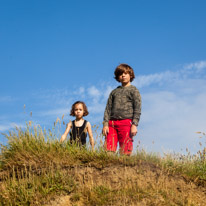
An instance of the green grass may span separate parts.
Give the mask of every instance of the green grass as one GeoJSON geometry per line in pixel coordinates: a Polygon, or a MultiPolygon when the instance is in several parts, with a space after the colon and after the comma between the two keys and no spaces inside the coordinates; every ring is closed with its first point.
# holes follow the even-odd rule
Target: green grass
{"type": "MultiPolygon", "coordinates": [[[[139,165],[149,165],[155,168],[159,168],[166,173],[172,175],[177,174],[183,176],[189,180],[201,185],[205,185],[206,179],[206,166],[205,153],[200,151],[195,156],[187,155],[168,155],[161,157],[155,154],[147,153],[143,150],[139,150],[130,157],[124,156],[107,154],[103,149],[102,145],[97,145],[94,152],[88,147],[82,148],[66,143],[60,144],[55,133],[43,131],[40,127],[32,127],[28,125],[26,129],[17,128],[4,136],[8,139],[8,145],[1,145],[0,150],[0,205],[42,205],[48,201],[62,195],[70,195],[70,200],[74,205],[80,202],[86,205],[114,205],[116,201],[122,201],[125,205],[139,202],[146,198],[155,199],[155,195],[151,192],[151,188],[143,189],[137,185],[130,185],[130,187],[122,186],[115,189],[105,183],[101,185],[82,185],[69,171],[73,168],[77,167],[92,168],[99,170],[112,166],[117,166],[121,165],[127,167],[133,167],[139,165]]],[[[159,189],[158,194],[167,202],[169,198],[168,193],[163,190],[159,189]]],[[[190,205],[183,203],[183,200],[177,200],[183,205],[190,205]]]]}
{"type": "Polygon", "coordinates": [[[31,174],[29,170],[27,174],[25,174],[25,170],[23,171],[15,171],[9,178],[5,179],[1,187],[0,201],[2,205],[41,205],[44,200],[55,195],[62,194],[69,194],[75,190],[75,184],[73,180],[70,176],[64,174],[57,170],[45,171],[38,175],[36,174],[31,174]]]}

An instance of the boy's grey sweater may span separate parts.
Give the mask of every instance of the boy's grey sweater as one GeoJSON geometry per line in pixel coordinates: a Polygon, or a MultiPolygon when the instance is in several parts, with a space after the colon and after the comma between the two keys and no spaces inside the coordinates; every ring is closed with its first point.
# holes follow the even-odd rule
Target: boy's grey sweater
{"type": "Polygon", "coordinates": [[[126,119],[132,119],[133,125],[134,123],[137,127],[140,118],[141,112],[141,97],[139,91],[135,86],[131,85],[127,87],[120,86],[115,89],[110,93],[105,110],[104,115],[104,120],[103,124],[104,126],[108,126],[108,121],[114,119],[119,119],[117,120],[126,119]]]}

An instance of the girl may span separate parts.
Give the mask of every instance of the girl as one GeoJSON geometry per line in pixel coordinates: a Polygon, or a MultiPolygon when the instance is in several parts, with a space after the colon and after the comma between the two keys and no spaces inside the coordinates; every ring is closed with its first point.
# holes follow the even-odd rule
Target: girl
{"type": "Polygon", "coordinates": [[[83,116],[87,116],[89,113],[87,109],[87,107],[84,102],[80,101],[76,101],[72,106],[70,113],[71,116],[75,116],[77,118],[71,122],[68,123],[65,131],[60,140],[60,143],[64,141],[66,138],[71,128],[70,137],[70,143],[72,143],[74,142],[79,145],[86,145],[86,140],[87,132],[89,135],[90,144],[92,148],[93,151],[94,147],[94,142],[92,133],[91,124],[87,121],[83,119],[83,116]]]}

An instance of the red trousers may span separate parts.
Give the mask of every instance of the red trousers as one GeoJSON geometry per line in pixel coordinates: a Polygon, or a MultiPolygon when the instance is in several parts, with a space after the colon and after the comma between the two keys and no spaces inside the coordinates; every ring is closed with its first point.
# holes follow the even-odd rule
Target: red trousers
{"type": "Polygon", "coordinates": [[[123,120],[109,120],[109,132],[106,138],[106,147],[107,151],[116,151],[118,142],[119,142],[120,152],[120,154],[124,154],[129,155],[132,153],[133,147],[133,140],[130,133],[132,120],[130,119],[125,119],[123,120]]]}

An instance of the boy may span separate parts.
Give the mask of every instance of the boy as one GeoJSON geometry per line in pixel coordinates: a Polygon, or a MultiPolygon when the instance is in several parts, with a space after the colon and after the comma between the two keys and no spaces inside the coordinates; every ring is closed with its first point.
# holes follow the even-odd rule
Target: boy
{"type": "Polygon", "coordinates": [[[121,83],[121,85],[112,91],[109,96],[104,114],[103,129],[103,135],[105,135],[106,150],[108,151],[115,152],[117,148],[117,144],[119,141],[120,150],[120,154],[131,155],[133,148],[133,138],[137,133],[137,128],[141,113],[141,98],[140,94],[138,90],[135,86],[131,85],[131,83],[135,77],[133,69],[129,65],[125,64],[120,64],[115,70],[114,74],[117,81],[121,83]]]}

